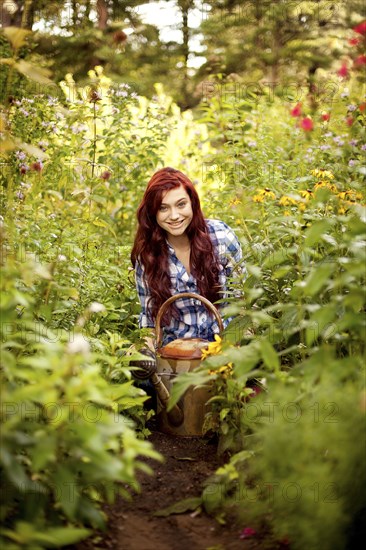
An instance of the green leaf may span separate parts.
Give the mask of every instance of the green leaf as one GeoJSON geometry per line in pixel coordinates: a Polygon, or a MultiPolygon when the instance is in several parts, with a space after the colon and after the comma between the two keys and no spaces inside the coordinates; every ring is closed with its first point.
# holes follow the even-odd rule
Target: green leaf
{"type": "Polygon", "coordinates": [[[201,497],[191,497],[182,500],[166,508],[159,510],[154,513],[154,516],[162,517],[166,517],[173,514],[180,514],[184,513],[188,511],[193,511],[197,509],[202,503],[201,497]]]}
{"type": "Polygon", "coordinates": [[[63,510],[68,518],[73,519],[76,511],[79,494],[75,475],[67,468],[65,466],[59,465],[56,470],[53,478],[55,498],[56,502],[59,502],[63,510]]]}
{"type": "Polygon", "coordinates": [[[14,67],[22,74],[32,80],[41,84],[48,84],[52,85],[54,83],[48,77],[49,71],[46,71],[22,59],[21,59],[15,63],[14,67]]]}
{"type": "Polygon", "coordinates": [[[76,543],[80,541],[85,539],[92,534],[91,530],[83,528],[69,527],[62,527],[58,528],[53,528],[46,530],[44,534],[45,539],[39,533],[35,538],[35,542],[41,542],[47,540],[49,547],[54,547],[56,548],[76,543]]]}
{"type": "Polygon", "coordinates": [[[7,39],[11,44],[14,50],[17,50],[26,43],[26,38],[33,33],[31,30],[24,29],[17,27],[10,26],[6,27],[1,30],[7,39]]]}
{"type": "Polygon", "coordinates": [[[92,533],[89,529],[70,527],[55,527],[47,529],[39,530],[40,528],[30,523],[23,521],[16,522],[16,531],[4,530],[3,534],[10,538],[19,542],[26,546],[35,548],[37,543],[46,548],[57,548],[78,542],[88,537],[92,533]]]}
{"type": "Polygon", "coordinates": [[[32,458],[33,467],[34,471],[38,472],[44,468],[48,462],[52,462],[55,461],[55,456],[57,440],[56,435],[52,433],[51,434],[39,436],[40,438],[30,453],[32,458]]]}
{"type": "Polygon", "coordinates": [[[274,251],[276,252],[270,252],[269,250],[267,257],[263,263],[264,268],[271,268],[277,265],[283,264],[285,262],[291,260],[291,256],[294,251],[295,250],[292,248],[287,249],[281,249],[274,251]]]}
{"type": "Polygon", "coordinates": [[[181,373],[174,381],[172,385],[170,398],[168,405],[168,412],[176,404],[185,392],[190,386],[195,386],[204,384],[208,382],[211,378],[209,374],[204,372],[188,372],[184,373],[181,373]]]}
{"type": "Polygon", "coordinates": [[[109,230],[113,235],[113,236],[117,238],[115,233],[111,226],[106,222],[105,221],[98,218],[97,218],[91,223],[96,226],[105,228],[109,230]]]}
{"type": "Polygon", "coordinates": [[[1,58],[0,61],[1,64],[14,65],[15,63],[15,62],[14,58],[1,58]]]}
{"type": "Polygon", "coordinates": [[[249,265],[246,266],[247,268],[248,273],[257,279],[260,279],[262,275],[262,271],[260,267],[258,266],[249,264],[249,265]]]}
{"type": "Polygon", "coordinates": [[[260,348],[262,357],[265,364],[269,369],[276,371],[280,370],[280,362],[277,353],[271,344],[267,339],[260,339],[260,348]]]}
{"type": "Polygon", "coordinates": [[[206,482],[207,486],[205,488],[202,493],[202,503],[206,512],[211,515],[217,508],[222,508],[223,500],[224,498],[223,485],[214,480],[210,481],[210,477],[206,482]]]}
{"type": "Polygon", "coordinates": [[[311,317],[308,323],[305,336],[307,346],[311,346],[315,340],[317,340],[324,330],[329,324],[334,322],[337,317],[336,308],[336,304],[327,304],[315,312],[311,317]]]}
{"type": "Polygon", "coordinates": [[[304,290],[304,294],[309,296],[313,296],[317,294],[329,280],[331,274],[334,273],[335,267],[334,263],[325,263],[317,266],[311,271],[309,275],[305,281],[304,290]]]}
{"type": "Polygon", "coordinates": [[[252,342],[246,346],[241,347],[230,350],[227,354],[230,361],[234,363],[234,374],[237,379],[246,378],[249,371],[253,369],[260,359],[260,353],[259,348],[257,342],[252,342]]]}
{"type": "Polygon", "coordinates": [[[305,235],[305,244],[307,247],[311,247],[315,244],[322,240],[323,235],[332,225],[330,221],[331,220],[327,220],[323,219],[314,223],[306,230],[305,235]]]}
{"type": "Polygon", "coordinates": [[[354,289],[350,291],[348,295],[344,297],[343,301],[344,305],[352,308],[355,312],[359,312],[363,307],[365,303],[365,293],[363,289],[354,289]]]}
{"type": "Polygon", "coordinates": [[[79,507],[78,514],[82,518],[84,523],[92,525],[94,528],[101,529],[105,528],[105,518],[103,513],[98,508],[97,503],[93,504],[90,499],[85,497],[81,497],[79,503],[79,507]]]}

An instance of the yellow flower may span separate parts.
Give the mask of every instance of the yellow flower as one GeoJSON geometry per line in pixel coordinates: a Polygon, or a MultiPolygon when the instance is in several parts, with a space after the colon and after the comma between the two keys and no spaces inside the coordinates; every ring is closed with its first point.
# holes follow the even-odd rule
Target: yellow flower
{"type": "Polygon", "coordinates": [[[285,195],[280,198],[279,203],[282,206],[286,206],[293,205],[297,204],[297,201],[294,199],[286,195],[285,195]]]}
{"type": "Polygon", "coordinates": [[[320,177],[331,180],[334,179],[334,175],[329,170],[319,169],[315,169],[311,171],[311,174],[316,177],[320,177]]]}
{"type": "Polygon", "coordinates": [[[210,370],[209,373],[210,375],[219,374],[224,378],[228,378],[232,373],[233,368],[233,364],[234,363],[230,362],[227,364],[222,366],[215,369],[210,370]]]}
{"type": "Polygon", "coordinates": [[[348,201],[355,202],[358,200],[362,199],[362,194],[352,190],[346,190],[348,191],[341,192],[337,195],[340,199],[348,201]]]}
{"type": "Polygon", "coordinates": [[[254,195],[253,200],[255,202],[263,202],[263,200],[267,198],[271,199],[275,199],[276,198],[274,193],[273,193],[269,188],[259,189],[256,195],[254,195]]]}
{"type": "Polygon", "coordinates": [[[326,181],[318,181],[314,186],[314,190],[316,190],[322,188],[326,188],[332,191],[332,192],[336,192],[337,190],[337,186],[326,181]]]}
{"type": "Polygon", "coordinates": [[[207,348],[202,350],[201,354],[202,352],[201,359],[203,360],[207,358],[208,356],[212,355],[216,355],[220,353],[221,353],[222,349],[221,343],[222,341],[219,335],[215,334],[215,341],[209,343],[207,348]]]}
{"type": "Polygon", "coordinates": [[[311,190],[307,189],[308,190],[300,190],[300,195],[307,200],[309,200],[309,198],[313,196],[313,194],[311,190]]]}
{"type": "Polygon", "coordinates": [[[240,199],[237,197],[236,197],[230,201],[229,205],[231,206],[235,206],[241,203],[240,199]]]}

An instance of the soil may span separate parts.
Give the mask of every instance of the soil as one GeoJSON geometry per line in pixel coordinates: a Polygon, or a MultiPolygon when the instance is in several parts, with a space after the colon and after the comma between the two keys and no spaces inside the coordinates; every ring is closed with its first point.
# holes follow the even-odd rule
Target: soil
{"type": "Polygon", "coordinates": [[[200,496],[203,483],[222,463],[217,455],[217,449],[214,443],[199,437],[180,437],[168,435],[155,430],[149,437],[154,446],[165,458],[164,464],[149,459],[145,461],[154,469],[154,476],[143,474],[139,476],[142,492],[135,494],[131,502],[120,499],[112,506],[104,508],[109,519],[106,531],[76,546],[77,550],[103,549],[134,550],[255,550],[271,547],[264,543],[263,537],[258,534],[249,538],[239,538],[246,525],[239,525],[233,520],[221,525],[213,518],[202,512],[189,511],[164,517],[155,516],[154,513],[170,506],[185,498],[200,496]]]}

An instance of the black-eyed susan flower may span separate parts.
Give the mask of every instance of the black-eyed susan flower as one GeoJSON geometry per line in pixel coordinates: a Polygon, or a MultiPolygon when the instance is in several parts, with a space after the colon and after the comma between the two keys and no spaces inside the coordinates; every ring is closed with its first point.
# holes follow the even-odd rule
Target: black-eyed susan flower
{"type": "Polygon", "coordinates": [[[309,200],[313,195],[313,194],[312,190],[308,189],[304,190],[300,190],[299,192],[302,197],[306,200],[309,200]]]}
{"type": "Polygon", "coordinates": [[[230,201],[229,205],[232,207],[237,206],[239,204],[241,204],[241,200],[237,197],[236,197],[230,201]]]}
{"type": "Polygon", "coordinates": [[[362,194],[353,190],[348,190],[341,192],[337,195],[339,198],[348,202],[357,202],[357,201],[362,199],[362,194]]]}
{"type": "Polygon", "coordinates": [[[337,189],[336,185],[329,183],[329,181],[323,180],[318,182],[314,185],[314,189],[315,191],[322,188],[326,188],[332,191],[332,192],[336,192],[337,190],[337,189]]]}
{"type": "Polygon", "coordinates": [[[256,195],[253,196],[253,201],[258,203],[262,202],[266,199],[272,199],[272,200],[276,198],[274,192],[272,192],[269,188],[265,188],[257,191],[256,195]]]}
{"type": "Polygon", "coordinates": [[[296,205],[297,203],[297,201],[291,197],[287,196],[288,195],[283,195],[279,200],[279,205],[283,206],[287,206],[296,205]]]}
{"type": "Polygon", "coordinates": [[[320,177],[321,178],[330,180],[334,179],[334,176],[331,171],[324,169],[315,169],[311,171],[311,174],[316,177],[320,177]]]}

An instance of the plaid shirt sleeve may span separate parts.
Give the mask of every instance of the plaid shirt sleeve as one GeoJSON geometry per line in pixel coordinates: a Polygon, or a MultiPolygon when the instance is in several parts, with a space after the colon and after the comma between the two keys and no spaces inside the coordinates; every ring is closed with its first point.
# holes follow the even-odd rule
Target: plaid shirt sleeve
{"type": "Polygon", "coordinates": [[[146,284],[144,276],[144,270],[142,265],[137,260],[135,267],[135,277],[136,287],[139,299],[141,306],[141,311],[139,317],[139,328],[154,328],[154,323],[151,317],[151,313],[148,304],[149,299],[151,294],[146,284]]]}
{"type": "Polygon", "coordinates": [[[218,254],[220,266],[220,281],[222,288],[226,291],[225,294],[231,290],[237,295],[234,285],[230,285],[230,289],[229,287],[227,279],[236,276],[238,279],[246,277],[246,268],[243,262],[242,251],[240,243],[235,233],[226,223],[219,220],[206,220],[212,242],[218,254]]]}

